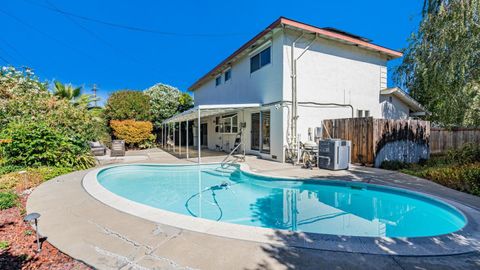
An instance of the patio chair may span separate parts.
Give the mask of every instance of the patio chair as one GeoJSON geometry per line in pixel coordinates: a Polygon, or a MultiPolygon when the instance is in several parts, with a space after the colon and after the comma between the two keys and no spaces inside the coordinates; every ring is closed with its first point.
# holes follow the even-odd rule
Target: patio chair
{"type": "Polygon", "coordinates": [[[123,140],[113,140],[112,143],[110,156],[112,157],[125,156],[125,141],[123,140]]]}
{"type": "Polygon", "coordinates": [[[106,150],[107,148],[102,144],[98,141],[91,141],[93,142],[89,142],[89,144],[91,151],[94,156],[103,156],[106,154],[106,150]]]}

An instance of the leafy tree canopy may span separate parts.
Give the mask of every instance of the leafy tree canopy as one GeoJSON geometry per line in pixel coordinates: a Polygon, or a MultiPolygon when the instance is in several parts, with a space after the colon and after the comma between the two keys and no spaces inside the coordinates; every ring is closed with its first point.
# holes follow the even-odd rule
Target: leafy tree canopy
{"type": "Polygon", "coordinates": [[[47,88],[47,84],[40,82],[31,69],[27,68],[23,70],[18,70],[13,67],[1,67],[0,72],[0,100],[4,101],[15,96],[27,95],[48,94],[47,88]]]}
{"type": "Polygon", "coordinates": [[[150,98],[150,104],[152,119],[155,126],[158,129],[161,125],[162,121],[169,118],[178,113],[190,109],[193,105],[193,98],[187,93],[182,93],[179,89],[169,85],[159,83],[155,85],[144,91],[150,98]]]}
{"type": "Polygon", "coordinates": [[[480,126],[480,0],[424,0],[423,17],[419,27],[418,33],[412,35],[409,41],[409,45],[404,54],[403,62],[397,69],[394,76],[397,83],[410,91],[412,96],[427,107],[431,114],[428,119],[446,127],[459,126],[480,126]]]}
{"type": "Polygon", "coordinates": [[[139,91],[129,90],[122,90],[112,94],[108,99],[105,108],[105,115],[108,120],[124,120],[131,119],[141,121],[145,121],[150,120],[150,105],[149,96],[139,91]]]}

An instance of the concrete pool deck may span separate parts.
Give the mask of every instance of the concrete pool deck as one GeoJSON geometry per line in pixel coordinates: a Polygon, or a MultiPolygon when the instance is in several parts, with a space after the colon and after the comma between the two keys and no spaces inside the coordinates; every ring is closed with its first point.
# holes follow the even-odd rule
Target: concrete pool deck
{"type": "MultiPolygon", "coordinates": [[[[27,205],[28,212],[39,212],[42,216],[39,221],[40,233],[48,238],[48,241],[65,253],[98,269],[386,269],[480,269],[480,254],[475,251],[455,255],[439,256],[415,256],[375,255],[338,251],[315,250],[307,248],[300,248],[220,237],[191,231],[153,222],[121,212],[102,203],[92,197],[83,189],[81,180],[89,171],[81,171],[56,178],[37,187],[30,196],[27,205]]],[[[247,157],[246,162],[254,172],[275,176],[309,178],[344,179],[350,181],[359,181],[405,188],[435,195],[469,207],[478,211],[480,207],[480,198],[448,189],[428,181],[394,172],[355,166],[349,171],[305,170],[291,165],[278,163],[247,157]]],[[[121,162],[162,163],[184,163],[191,164],[193,160],[180,160],[163,151],[148,152],[148,158],[137,159],[130,161],[126,159],[121,162]]],[[[204,158],[203,162],[221,161],[223,156],[204,158]]],[[[278,237],[288,242],[288,237],[280,234],[278,237]]]]}

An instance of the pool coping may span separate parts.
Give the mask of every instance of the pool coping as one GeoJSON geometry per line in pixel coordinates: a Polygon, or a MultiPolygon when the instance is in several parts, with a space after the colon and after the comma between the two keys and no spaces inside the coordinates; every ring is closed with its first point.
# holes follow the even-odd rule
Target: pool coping
{"type": "MultiPolygon", "coordinates": [[[[297,232],[221,222],[192,217],[160,209],[133,201],[115,194],[104,187],[97,181],[96,176],[100,171],[114,167],[146,165],[151,166],[198,166],[189,164],[145,163],[137,163],[133,164],[117,164],[95,169],[87,173],[82,180],[82,185],[89,195],[106,205],[122,212],[154,222],[187,230],[216,236],[267,244],[301,248],[383,255],[410,256],[431,256],[459,254],[480,251],[480,233],[479,229],[480,219],[480,212],[463,204],[442,198],[438,196],[404,188],[400,188],[386,184],[367,184],[375,186],[383,186],[409,193],[418,194],[454,207],[466,218],[467,224],[461,229],[453,233],[430,237],[415,237],[407,238],[346,236],[301,232],[297,232]]],[[[251,171],[248,165],[243,163],[239,165],[241,171],[261,177],[290,180],[301,180],[322,181],[322,179],[312,178],[274,177],[251,171]]],[[[326,180],[330,182],[347,182],[344,180],[326,180]]],[[[202,163],[202,165],[220,164],[217,161],[213,163],[202,163]]],[[[355,182],[359,185],[363,182],[355,182]]]]}

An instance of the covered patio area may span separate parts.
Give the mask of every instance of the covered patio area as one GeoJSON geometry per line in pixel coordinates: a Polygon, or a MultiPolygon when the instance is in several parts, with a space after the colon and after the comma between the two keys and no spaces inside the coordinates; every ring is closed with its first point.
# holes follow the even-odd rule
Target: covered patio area
{"type": "Polygon", "coordinates": [[[245,111],[261,108],[261,104],[253,103],[255,104],[232,104],[210,105],[200,105],[167,119],[162,123],[162,127],[160,133],[160,144],[161,148],[178,158],[183,158],[187,159],[196,158],[197,163],[202,163],[202,157],[221,156],[228,156],[234,153],[242,153],[245,157],[246,141],[244,129],[246,127],[245,118],[245,111]],[[219,133],[222,139],[222,144],[208,143],[213,137],[213,133],[219,133]],[[220,119],[227,119],[224,115],[228,115],[230,122],[220,121],[218,116],[224,116],[220,119]],[[223,145],[224,134],[227,142],[223,145]]]}

